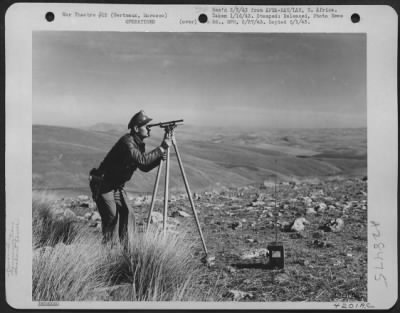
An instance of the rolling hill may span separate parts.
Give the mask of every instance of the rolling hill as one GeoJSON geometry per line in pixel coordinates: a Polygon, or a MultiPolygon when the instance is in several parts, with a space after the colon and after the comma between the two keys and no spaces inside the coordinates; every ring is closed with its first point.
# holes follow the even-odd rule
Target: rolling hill
{"type": "MultiPolygon", "coordinates": [[[[291,180],[312,177],[321,177],[335,175],[365,175],[367,166],[366,149],[366,129],[283,130],[260,130],[202,129],[186,125],[177,129],[177,142],[191,189],[197,191],[229,186],[239,186],[273,179],[277,175],[280,180],[291,180]]],[[[107,152],[126,130],[123,125],[109,125],[104,123],[85,129],[78,129],[54,126],[33,125],[33,171],[32,176],[34,189],[49,189],[65,194],[88,193],[88,173],[92,167],[97,167],[107,152]]],[[[154,183],[157,169],[145,174],[137,171],[127,186],[128,192],[151,193],[154,183]]],[[[171,153],[171,164],[170,187],[172,191],[185,190],[175,155],[171,153]]],[[[147,151],[157,146],[161,141],[163,134],[161,129],[152,129],[152,136],[145,141],[147,151]]],[[[163,187],[161,182],[160,193],[163,187]]]]}

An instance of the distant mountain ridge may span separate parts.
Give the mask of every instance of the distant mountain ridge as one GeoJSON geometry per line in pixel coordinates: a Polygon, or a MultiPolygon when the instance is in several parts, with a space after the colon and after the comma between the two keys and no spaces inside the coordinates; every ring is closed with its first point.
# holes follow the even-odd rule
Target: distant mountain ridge
{"type": "MultiPolygon", "coordinates": [[[[362,130],[333,130],[324,132],[308,130],[293,133],[283,130],[269,131],[261,130],[255,133],[218,129],[204,129],[183,126],[176,131],[179,149],[192,191],[216,188],[223,186],[239,186],[271,179],[277,175],[282,181],[305,177],[337,175],[362,175],[366,173],[366,133],[362,130]],[[301,158],[297,153],[304,153],[301,158]]],[[[33,125],[33,171],[32,176],[34,189],[46,189],[69,193],[88,192],[88,173],[92,167],[97,167],[109,150],[122,135],[128,131],[123,125],[101,123],[85,129],[38,125],[33,125]]],[[[149,173],[136,172],[127,186],[129,192],[151,193],[154,184],[156,169],[149,173]]],[[[171,153],[170,190],[185,190],[174,153],[171,153]]],[[[164,134],[160,128],[152,130],[152,136],[145,141],[147,151],[159,145],[164,134]]]]}

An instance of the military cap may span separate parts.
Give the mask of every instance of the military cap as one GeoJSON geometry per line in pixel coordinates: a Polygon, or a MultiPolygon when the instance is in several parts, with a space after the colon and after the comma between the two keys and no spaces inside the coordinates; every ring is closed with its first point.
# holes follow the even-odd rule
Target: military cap
{"type": "Polygon", "coordinates": [[[141,127],[141,126],[145,125],[151,121],[152,119],[145,114],[143,110],[141,110],[132,117],[128,125],[128,129],[132,129],[135,126],[141,127]]]}

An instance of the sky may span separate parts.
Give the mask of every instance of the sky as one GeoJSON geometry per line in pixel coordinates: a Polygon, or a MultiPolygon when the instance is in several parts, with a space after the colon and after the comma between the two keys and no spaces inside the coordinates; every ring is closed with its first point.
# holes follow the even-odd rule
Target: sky
{"type": "Polygon", "coordinates": [[[366,34],[212,33],[145,33],[123,32],[78,32],[34,31],[33,36],[32,68],[33,72],[33,124],[43,124],[76,127],[90,126],[97,123],[112,123],[127,124],[132,116],[142,109],[156,121],[175,119],[184,119],[186,124],[201,126],[213,126],[232,127],[236,125],[272,128],[309,128],[366,127],[366,34]]]}

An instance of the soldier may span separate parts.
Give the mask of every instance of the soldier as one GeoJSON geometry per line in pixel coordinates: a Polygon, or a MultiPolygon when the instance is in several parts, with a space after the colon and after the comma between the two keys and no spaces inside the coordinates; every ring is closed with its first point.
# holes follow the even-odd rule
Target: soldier
{"type": "Polygon", "coordinates": [[[134,220],[129,221],[129,225],[135,225],[133,210],[128,204],[127,197],[124,187],[125,183],[130,180],[137,167],[142,171],[147,172],[158,166],[161,160],[165,160],[167,148],[171,146],[171,138],[164,138],[160,146],[146,154],[144,139],[150,136],[150,130],[145,126],[153,119],[149,118],[142,110],[133,116],[128,125],[130,132],[121,137],[108,153],[100,165],[98,169],[93,169],[90,174],[91,180],[90,185],[93,197],[97,205],[102,221],[103,243],[111,242],[118,228],[118,232],[121,243],[126,239],[128,224],[128,217],[134,220]]]}

